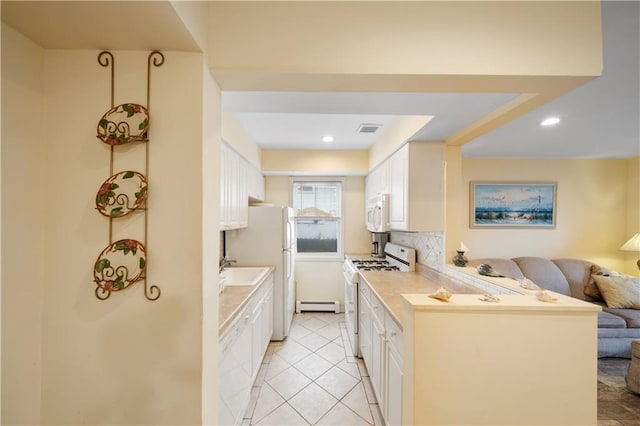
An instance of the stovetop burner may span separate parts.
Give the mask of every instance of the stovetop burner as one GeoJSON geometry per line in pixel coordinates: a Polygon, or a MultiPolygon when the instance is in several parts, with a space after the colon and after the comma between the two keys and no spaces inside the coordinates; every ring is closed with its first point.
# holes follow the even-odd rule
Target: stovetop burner
{"type": "Polygon", "coordinates": [[[385,249],[386,258],[374,258],[370,257],[358,258],[347,258],[346,262],[351,266],[347,269],[366,271],[394,271],[407,272],[415,270],[415,250],[410,248],[396,245],[397,244],[387,243],[385,249]]]}
{"type": "Polygon", "coordinates": [[[401,269],[394,265],[391,265],[388,261],[380,259],[354,259],[350,261],[355,265],[357,269],[365,271],[398,271],[401,269]]]}

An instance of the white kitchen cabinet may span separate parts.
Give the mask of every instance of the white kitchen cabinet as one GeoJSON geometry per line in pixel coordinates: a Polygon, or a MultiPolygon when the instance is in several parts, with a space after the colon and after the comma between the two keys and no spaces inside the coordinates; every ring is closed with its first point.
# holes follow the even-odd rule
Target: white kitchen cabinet
{"type": "Polygon", "coordinates": [[[387,425],[402,425],[402,384],[403,376],[402,365],[397,354],[394,350],[392,344],[386,345],[386,372],[385,376],[386,382],[386,398],[385,405],[386,413],[385,417],[387,425]]]}
{"type": "Polygon", "coordinates": [[[360,294],[359,331],[360,349],[383,417],[387,425],[402,425],[402,397],[403,369],[402,365],[403,341],[402,332],[373,290],[364,282],[359,282],[359,289],[360,294]]]}
{"type": "Polygon", "coordinates": [[[385,331],[383,326],[373,314],[372,317],[372,345],[371,343],[372,356],[371,369],[367,366],[372,385],[382,412],[384,412],[384,403],[385,399],[384,386],[384,368],[385,346],[385,331]]]}
{"type": "Polygon", "coordinates": [[[372,351],[371,347],[372,337],[372,328],[371,309],[368,298],[365,294],[366,285],[359,285],[359,297],[358,306],[359,310],[358,325],[358,337],[360,350],[363,359],[366,365],[372,365],[372,351]]]}
{"type": "Polygon", "coordinates": [[[232,225],[234,229],[243,228],[248,227],[248,204],[247,181],[247,175],[244,161],[238,154],[234,152],[233,161],[233,175],[234,181],[232,186],[233,190],[233,210],[232,225]]]}
{"type": "Polygon", "coordinates": [[[391,229],[408,230],[408,197],[409,157],[409,144],[406,144],[398,151],[392,155],[388,161],[389,163],[389,218],[391,229]]]}
{"type": "Polygon", "coordinates": [[[252,381],[254,380],[260,367],[272,335],[273,327],[273,285],[274,279],[272,273],[254,297],[253,305],[252,324],[252,338],[253,342],[252,349],[252,381]]]}
{"type": "Polygon", "coordinates": [[[252,165],[247,162],[246,164],[247,180],[247,186],[248,196],[250,200],[257,201],[261,202],[264,201],[265,191],[265,182],[263,174],[256,168],[252,165]]]}
{"type": "Polygon", "coordinates": [[[403,334],[399,327],[395,322],[388,311],[385,311],[385,369],[384,376],[385,390],[384,417],[388,425],[402,425],[402,398],[403,366],[402,362],[403,356],[403,334]]]}
{"type": "Polygon", "coordinates": [[[242,423],[244,413],[250,401],[251,389],[263,360],[272,334],[273,326],[273,273],[271,273],[260,286],[224,333],[219,339],[219,407],[218,424],[225,425],[238,425],[242,423]]]}
{"type": "Polygon", "coordinates": [[[443,143],[411,142],[403,146],[377,167],[367,177],[365,190],[367,199],[378,193],[389,193],[389,212],[390,226],[392,230],[416,232],[433,231],[443,231],[445,223],[444,204],[445,176],[445,148],[443,143]]]}
{"type": "Polygon", "coordinates": [[[365,181],[365,195],[367,200],[377,195],[389,193],[389,162],[385,161],[370,172],[365,181]]]}
{"type": "Polygon", "coordinates": [[[221,150],[220,175],[220,230],[227,230],[244,228],[248,226],[248,211],[249,199],[256,201],[264,201],[264,177],[261,172],[225,143],[222,143],[221,150]]]}
{"type": "Polygon", "coordinates": [[[249,402],[252,382],[251,361],[252,331],[250,321],[250,305],[241,312],[225,334],[219,339],[219,424],[240,424],[246,407],[249,402]]]}

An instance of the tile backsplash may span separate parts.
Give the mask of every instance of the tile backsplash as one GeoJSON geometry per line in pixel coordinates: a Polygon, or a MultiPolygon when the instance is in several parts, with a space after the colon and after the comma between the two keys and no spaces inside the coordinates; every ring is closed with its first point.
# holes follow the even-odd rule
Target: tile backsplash
{"type": "Polygon", "coordinates": [[[416,249],[417,262],[423,265],[441,272],[444,270],[444,232],[420,232],[416,233],[398,232],[394,231],[390,233],[391,242],[416,249]]]}

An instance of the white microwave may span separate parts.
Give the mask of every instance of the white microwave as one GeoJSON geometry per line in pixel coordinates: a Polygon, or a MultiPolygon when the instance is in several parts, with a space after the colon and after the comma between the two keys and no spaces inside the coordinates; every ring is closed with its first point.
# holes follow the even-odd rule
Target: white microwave
{"type": "Polygon", "coordinates": [[[379,194],[367,200],[366,217],[366,222],[367,230],[371,232],[386,232],[390,230],[389,221],[389,198],[388,194],[379,194]]]}

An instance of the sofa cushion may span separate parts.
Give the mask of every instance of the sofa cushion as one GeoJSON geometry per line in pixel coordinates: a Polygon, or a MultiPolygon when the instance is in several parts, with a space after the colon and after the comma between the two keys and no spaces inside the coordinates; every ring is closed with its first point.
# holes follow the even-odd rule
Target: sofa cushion
{"type": "Polygon", "coordinates": [[[619,316],[603,310],[604,311],[598,312],[598,316],[597,321],[598,328],[627,328],[627,322],[623,318],[619,316]]]}
{"type": "Polygon", "coordinates": [[[579,259],[554,259],[552,261],[560,270],[568,281],[570,288],[571,296],[578,299],[592,301],[587,297],[585,296],[584,289],[591,279],[591,272],[593,263],[579,259]]]}
{"type": "Polygon", "coordinates": [[[500,258],[484,258],[482,259],[474,259],[470,260],[468,265],[472,267],[476,267],[481,264],[487,264],[493,267],[495,271],[507,277],[516,278],[520,279],[525,277],[524,276],[518,266],[514,261],[510,259],[500,258]]]}
{"type": "Polygon", "coordinates": [[[603,297],[606,303],[608,308],[621,308],[640,309],[640,278],[636,278],[629,276],[601,276],[595,275],[594,278],[603,297]]]}
{"type": "MultiPolygon", "coordinates": [[[[623,309],[603,308],[604,310],[602,313],[614,314],[613,315],[617,316],[626,322],[626,327],[631,328],[636,328],[640,329],[640,310],[628,309],[623,309]]],[[[600,328],[600,319],[598,322],[600,328]]]]}
{"type": "Polygon", "coordinates": [[[551,260],[545,258],[535,257],[519,257],[513,259],[524,275],[526,277],[534,282],[542,288],[566,295],[571,295],[569,284],[562,272],[551,260]]]}
{"type": "Polygon", "coordinates": [[[588,281],[584,287],[583,292],[587,297],[588,299],[598,301],[605,301],[597,285],[595,280],[595,276],[615,276],[620,275],[619,273],[597,265],[592,265],[591,270],[591,275],[588,281]]]}

